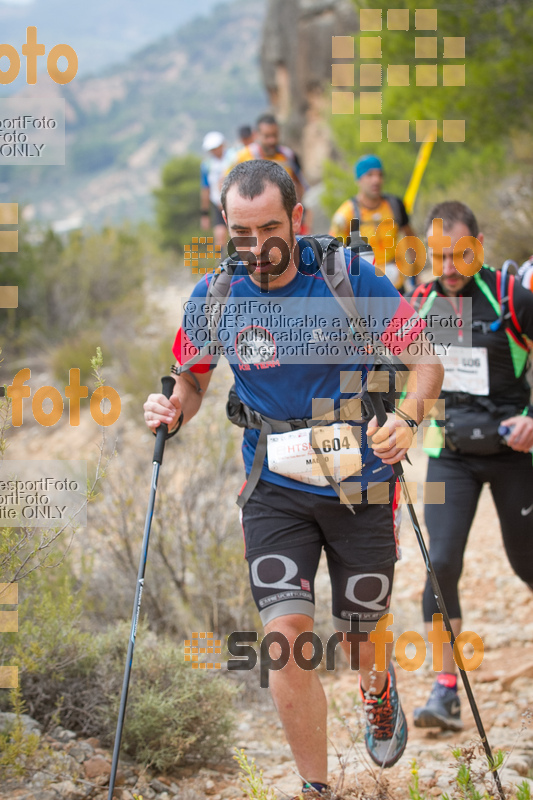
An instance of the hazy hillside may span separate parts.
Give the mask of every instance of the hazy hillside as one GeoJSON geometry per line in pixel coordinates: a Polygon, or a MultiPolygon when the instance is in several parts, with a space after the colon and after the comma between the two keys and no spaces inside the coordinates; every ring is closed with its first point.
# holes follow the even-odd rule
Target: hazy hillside
{"type": "MultiPolygon", "coordinates": [[[[65,96],[67,103],[67,154],[65,167],[0,167],[0,201],[7,197],[30,205],[29,216],[52,222],[62,221],[65,225],[95,224],[127,217],[135,219],[150,216],[152,207],[151,190],[158,183],[160,167],[169,157],[193,150],[200,151],[202,137],[208,129],[218,128],[233,140],[238,125],[252,122],[267,103],[259,72],[258,53],[265,0],[238,0],[216,7],[207,18],[198,18],[134,55],[125,63],[102,72],[99,76],[78,80],[61,87],[50,82],[38,92],[65,96]]],[[[27,88],[24,94],[32,94],[36,89],[27,88]]]]}
{"type": "MultiPolygon", "coordinates": [[[[20,47],[26,39],[26,27],[36,25],[38,32],[38,41],[46,45],[47,53],[56,43],[67,43],[76,50],[79,61],[79,75],[86,75],[94,73],[109,65],[121,62],[131,54],[168,32],[184,24],[193,18],[209,12],[214,6],[228,0],[195,0],[194,4],[185,0],[153,0],[149,4],[138,0],[94,0],[90,3],[73,3],[69,0],[35,0],[27,3],[0,2],[0,16],[1,42],[10,43],[20,52],[20,47]]],[[[0,96],[5,96],[24,87],[24,78],[19,76],[19,81],[10,85],[1,87],[0,96]]]]}

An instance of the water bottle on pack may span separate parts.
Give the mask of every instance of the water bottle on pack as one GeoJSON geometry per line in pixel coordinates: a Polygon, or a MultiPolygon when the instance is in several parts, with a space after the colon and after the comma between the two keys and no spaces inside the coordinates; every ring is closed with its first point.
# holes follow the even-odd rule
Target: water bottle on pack
{"type": "MultiPolygon", "coordinates": [[[[514,426],[500,425],[498,429],[498,432],[507,443],[509,439],[512,432],[514,426]]],[[[528,451],[533,454],[533,447],[528,451]]]]}

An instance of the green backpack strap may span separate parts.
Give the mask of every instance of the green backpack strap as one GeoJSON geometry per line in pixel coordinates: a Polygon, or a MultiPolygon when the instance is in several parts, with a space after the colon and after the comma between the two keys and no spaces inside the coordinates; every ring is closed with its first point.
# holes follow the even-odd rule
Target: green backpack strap
{"type": "MultiPolygon", "coordinates": [[[[435,458],[439,457],[445,445],[443,428],[436,419],[430,418],[429,424],[424,433],[424,441],[423,450],[429,456],[435,458]]],[[[425,318],[430,311],[438,294],[434,281],[418,287],[410,299],[413,306],[421,318],[425,318]],[[422,306],[417,309],[417,305],[422,306]]],[[[405,398],[406,392],[405,389],[401,395],[401,400],[405,398]]]]}
{"type": "MultiPolygon", "coordinates": [[[[389,391],[382,394],[388,411],[396,411],[396,374],[404,369],[398,360],[391,356],[384,346],[375,341],[361,320],[345,260],[343,249],[338,246],[338,242],[334,240],[337,246],[330,247],[325,253],[321,269],[322,276],[329,290],[347,317],[353,335],[358,334],[370,349],[374,356],[374,369],[386,371],[389,373],[389,391]]],[[[363,395],[363,404],[368,415],[370,408],[363,395]]]]}

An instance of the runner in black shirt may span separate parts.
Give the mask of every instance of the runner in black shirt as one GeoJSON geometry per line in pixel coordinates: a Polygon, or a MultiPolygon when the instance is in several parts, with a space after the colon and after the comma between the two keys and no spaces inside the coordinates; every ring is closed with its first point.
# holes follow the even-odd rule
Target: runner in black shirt
{"type": "MultiPolygon", "coordinates": [[[[425,505],[425,517],[430,539],[430,556],[443,592],[455,635],[461,631],[461,613],[458,591],[465,547],[483,485],[489,483],[499,518],[506,552],[516,574],[533,588],[533,462],[531,452],[533,445],[533,406],[529,405],[530,390],[525,377],[528,352],[533,339],[533,295],[520,285],[519,280],[484,265],[470,276],[461,274],[454,265],[469,261],[466,237],[475,237],[482,246],[483,239],[472,211],[460,202],[445,202],[434,207],[429,215],[428,236],[434,274],[443,273],[437,280],[417,288],[411,300],[436,336],[446,330],[438,324],[439,317],[454,315],[458,318],[456,342],[442,359],[446,370],[441,397],[445,402],[445,432],[430,452],[427,482],[445,482],[445,505],[425,505]],[[432,221],[441,219],[444,236],[451,237],[440,252],[431,235],[436,229],[432,221]],[[512,432],[506,444],[497,431],[501,423],[510,426],[512,432]]],[[[415,726],[459,730],[462,726],[455,665],[451,647],[445,647],[443,665],[426,705],[415,710],[415,726]]],[[[424,619],[428,624],[438,610],[429,581],[423,596],[424,619]]]]}

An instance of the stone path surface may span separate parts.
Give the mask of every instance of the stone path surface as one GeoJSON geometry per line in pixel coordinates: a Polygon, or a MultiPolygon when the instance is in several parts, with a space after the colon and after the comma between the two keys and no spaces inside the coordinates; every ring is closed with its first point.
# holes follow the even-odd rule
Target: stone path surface
{"type": "MultiPolygon", "coordinates": [[[[476,632],[483,640],[485,650],[482,665],[469,674],[492,750],[500,748],[507,752],[501,779],[509,786],[533,778],[533,727],[530,723],[533,695],[533,596],[513,573],[505,557],[492,498],[487,490],[483,492],[467,551],[461,589],[466,628],[476,632]]],[[[409,741],[405,755],[395,767],[381,774],[369,761],[362,743],[362,718],[356,676],[343,664],[332,674],[320,669],[329,704],[329,759],[332,786],[344,797],[407,798],[412,779],[411,764],[416,759],[421,792],[432,798],[450,791],[450,783],[457,771],[451,749],[479,745],[476,727],[462,689],[464,731],[458,733],[418,730],[412,724],[413,708],[424,703],[433,682],[430,651],[422,667],[413,673],[397,668],[399,692],[409,723],[409,741]]],[[[78,740],[74,733],[59,728],[42,738],[51,753],[37,772],[0,785],[0,800],[103,800],[108,796],[104,788],[110,768],[110,752],[101,748],[97,740],[78,740]]],[[[270,786],[279,798],[289,798],[301,787],[288,746],[267,690],[259,689],[259,673],[249,672],[239,705],[236,733],[229,746],[241,748],[263,770],[265,786],[270,786]]],[[[117,800],[132,800],[139,794],[146,800],[190,800],[207,797],[218,800],[243,797],[236,766],[229,755],[226,762],[207,768],[187,767],[170,776],[157,775],[121,760],[120,779],[116,794],[117,800]]],[[[409,629],[423,633],[419,604],[426,572],[410,522],[405,511],[402,526],[402,559],[396,571],[393,604],[395,638],[409,629]]],[[[329,634],[329,579],[322,563],[317,584],[317,632],[326,638],[329,634]]],[[[426,459],[418,450],[413,456],[413,467],[407,467],[408,478],[422,485],[426,459]]],[[[422,520],[421,502],[416,506],[422,520]]]]}

